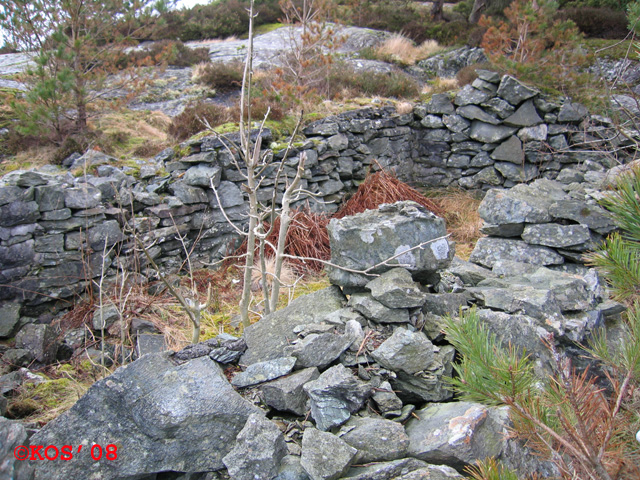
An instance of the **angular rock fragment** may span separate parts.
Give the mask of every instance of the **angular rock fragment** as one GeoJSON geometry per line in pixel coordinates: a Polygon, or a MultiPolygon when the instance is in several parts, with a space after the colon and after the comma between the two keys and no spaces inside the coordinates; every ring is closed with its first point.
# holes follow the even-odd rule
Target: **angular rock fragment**
{"type": "Polygon", "coordinates": [[[410,320],[407,308],[389,308],[373,298],[371,294],[367,293],[356,293],[351,295],[348,305],[360,313],[365,317],[370,320],[377,323],[409,323],[410,320]]]}
{"type": "Polygon", "coordinates": [[[332,427],[340,425],[347,421],[352,413],[360,409],[365,401],[372,393],[371,386],[359,380],[346,368],[342,365],[338,364],[323,373],[315,380],[304,385],[304,389],[310,399],[311,415],[319,429],[325,431],[332,427]]]}
{"type": "Polygon", "coordinates": [[[303,388],[303,386],[319,377],[318,368],[312,367],[294,373],[288,376],[265,384],[260,387],[262,393],[266,404],[279,411],[288,411],[300,416],[306,415],[308,398],[303,388]]]}
{"type": "Polygon", "coordinates": [[[384,381],[379,387],[375,389],[372,397],[377,406],[380,413],[385,417],[398,416],[403,406],[402,402],[394,392],[391,385],[388,381],[384,381]]]}
{"type": "Polygon", "coordinates": [[[358,451],[356,458],[356,463],[366,463],[396,460],[405,456],[409,445],[409,439],[402,424],[389,420],[364,417],[353,417],[340,429],[347,432],[339,437],[358,451]]]}
{"type": "Polygon", "coordinates": [[[372,353],[372,357],[381,365],[393,371],[402,371],[412,375],[427,368],[433,359],[434,355],[434,346],[422,332],[414,332],[401,328],[397,328],[391,337],[384,342],[372,353]]]}
{"type": "Polygon", "coordinates": [[[324,333],[322,334],[309,334],[304,338],[299,340],[294,344],[284,349],[286,353],[296,358],[296,368],[302,368],[313,367],[324,368],[339,358],[341,354],[351,346],[353,339],[346,335],[341,335],[330,333],[324,333]]]}
{"type": "Polygon", "coordinates": [[[248,366],[246,370],[235,375],[230,383],[237,387],[241,388],[258,384],[286,375],[292,371],[297,358],[289,356],[267,361],[255,363],[248,366]]]}
{"type": "Polygon", "coordinates": [[[530,263],[542,266],[563,264],[564,260],[563,257],[548,247],[530,245],[520,240],[507,239],[488,237],[484,237],[479,239],[469,259],[470,261],[486,267],[492,267],[497,261],[506,259],[526,263],[530,263]]]}
{"type": "Polygon", "coordinates": [[[403,268],[395,268],[386,272],[379,277],[366,284],[366,288],[370,290],[373,298],[389,308],[410,308],[422,306],[424,299],[424,293],[417,282],[413,281],[410,271],[403,268]]]}
{"type": "Polygon", "coordinates": [[[267,420],[262,414],[256,413],[249,416],[243,428],[236,438],[235,444],[231,450],[222,460],[232,478],[239,480],[270,480],[275,477],[278,472],[281,462],[287,453],[287,449],[283,434],[274,423],[267,420]]]}
{"type": "Polygon", "coordinates": [[[341,477],[348,469],[354,460],[357,450],[349,445],[341,439],[330,433],[320,431],[313,428],[307,428],[304,432],[302,440],[302,447],[301,464],[311,479],[312,480],[335,480],[341,477]]]}

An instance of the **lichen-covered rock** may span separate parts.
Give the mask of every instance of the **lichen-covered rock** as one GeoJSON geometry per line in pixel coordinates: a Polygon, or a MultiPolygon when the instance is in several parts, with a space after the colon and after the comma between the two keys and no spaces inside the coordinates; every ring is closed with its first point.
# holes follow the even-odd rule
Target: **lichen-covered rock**
{"type": "Polygon", "coordinates": [[[381,365],[393,371],[402,371],[411,375],[426,369],[434,358],[434,346],[422,332],[414,332],[401,328],[397,328],[391,337],[383,342],[371,355],[381,365]]]}
{"type": "Polygon", "coordinates": [[[341,429],[340,438],[350,445],[358,450],[356,462],[363,463],[389,461],[404,457],[409,445],[409,439],[402,424],[389,420],[364,417],[353,417],[341,429]]]}
{"type": "Polygon", "coordinates": [[[307,407],[308,398],[303,388],[305,384],[317,379],[319,376],[319,372],[317,368],[311,367],[296,372],[288,376],[265,384],[260,387],[262,393],[266,404],[279,411],[288,411],[300,416],[306,415],[307,407]]]}
{"type": "MultiPolygon", "coordinates": [[[[383,205],[377,210],[366,211],[360,214],[340,219],[332,219],[328,227],[331,247],[331,262],[336,265],[358,270],[364,270],[386,261],[386,265],[381,265],[371,270],[371,273],[380,274],[395,267],[401,266],[411,272],[413,276],[418,278],[428,276],[445,267],[450,263],[454,253],[453,245],[445,238],[446,232],[444,221],[414,202],[399,202],[394,204],[383,205]],[[414,248],[422,244],[422,248],[414,248]]],[[[367,284],[372,278],[365,275],[351,272],[332,267],[329,272],[330,281],[339,286],[361,287],[367,284]]]]}
{"type": "Polygon", "coordinates": [[[370,290],[373,298],[389,308],[412,308],[421,306],[424,302],[424,293],[417,282],[413,281],[412,277],[409,271],[403,268],[395,268],[386,272],[379,277],[367,283],[366,288],[370,290]]]}
{"type": "Polygon", "coordinates": [[[358,450],[350,446],[343,440],[331,433],[323,432],[313,428],[307,428],[304,432],[302,440],[302,447],[301,464],[304,469],[312,480],[336,480],[342,476],[348,469],[353,462],[358,450]]]}
{"type": "Polygon", "coordinates": [[[235,375],[230,383],[239,388],[250,386],[269,381],[288,374],[292,371],[297,359],[289,356],[290,357],[282,357],[262,362],[259,362],[249,365],[246,370],[235,375]]]}

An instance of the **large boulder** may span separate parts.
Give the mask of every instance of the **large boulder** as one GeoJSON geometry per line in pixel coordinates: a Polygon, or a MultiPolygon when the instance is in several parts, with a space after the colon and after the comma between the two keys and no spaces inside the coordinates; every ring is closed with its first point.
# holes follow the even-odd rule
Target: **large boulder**
{"type": "Polygon", "coordinates": [[[377,266],[368,272],[372,274],[381,274],[393,268],[401,266],[410,271],[415,279],[429,279],[436,271],[448,267],[454,255],[454,245],[446,237],[445,221],[414,202],[405,201],[392,204],[384,204],[376,210],[371,210],[352,216],[331,220],[328,226],[331,250],[331,262],[338,267],[331,267],[329,271],[330,282],[345,287],[364,287],[373,277],[339,268],[362,271],[377,266]]]}
{"type": "Polygon", "coordinates": [[[5,480],[29,480],[33,479],[33,464],[38,462],[32,462],[27,460],[29,453],[29,440],[25,428],[18,422],[11,421],[3,417],[0,417],[0,437],[2,440],[0,443],[0,479],[5,480]]]}
{"type": "Polygon", "coordinates": [[[173,361],[168,353],[147,355],[95,383],[83,397],[69,410],[47,425],[32,438],[32,443],[38,445],[73,445],[76,452],[81,445],[85,447],[80,453],[74,453],[73,461],[56,461],[36,462],[36,479],[77,478],[109,480],[166,471],[187,472],[207,472],[224,468],[222,460],[230,451],[238,434],[244,427],[249,416],[260,411],[237,394],[228,382],[220,367],[208,357],[200,357],[179,365],[173,361]],[[94,461],[90,455],[93,444],[97,444],[106,450],[107,445],[117,445],[117,461],[94,461]]]}

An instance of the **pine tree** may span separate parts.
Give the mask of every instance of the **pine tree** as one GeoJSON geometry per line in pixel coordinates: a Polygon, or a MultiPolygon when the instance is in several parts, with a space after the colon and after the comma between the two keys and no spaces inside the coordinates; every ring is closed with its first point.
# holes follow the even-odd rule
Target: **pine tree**
{"type": "MultiPolygon", "coordinates": [[[[20,50],[33,54],[33,66],[26,71],[22,79],[30,88],[23,101],[15,103],[14,107],[20,122],[19,131],[24,134],[36,135],[49,133],[53,129],[57,141],[61,141],[66,131],[86,132],[89,112],[94,103],[104,94],[105,82],[109,74],[115,74],[123,53],[123,49],[149,27],[156,17],[154,13],[166,10],[168,3],[164,0],[153,3],[149,0],[0,0],[0,25],[9,42],[20,50]]],[[[120,79],[126,78],[126,74],[120,73],[120,79]]]]}

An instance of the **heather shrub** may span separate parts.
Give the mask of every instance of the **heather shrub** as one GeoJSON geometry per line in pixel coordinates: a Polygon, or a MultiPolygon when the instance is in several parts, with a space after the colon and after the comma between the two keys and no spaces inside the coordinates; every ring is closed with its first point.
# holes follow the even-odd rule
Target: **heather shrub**
{"type": "Polygon", "coordinates": [[[402,72],[397,71],[389,72],[354,71],[352,67],[345,63],[339,63],[334,65],[329,74],[328,87],[330,97],[366,96],[373,96],[390,97],[399,99],[414,98],[420,94],[420,88],[416,81],[402,72]]]}
{"type": "Polygon", "coordinates": [[[606,8],[582,7],[584,8],[568,8],[558,12],[558,18],[563,21],[570,20],[574,22],[580,31],[588,37],[592,38],[615,39],[622,39],[626,37],[629,32],[627,28],[627,17],[623,11],[606,8]]]}
{"type": "Polygon", "coordinates": [[[172,121],[168,129],[169,134],[180,141],[184,140],[201,131],[206,128],[203,122],[205,120],[213,127],[234,120],[234,118],[226,107],[202,101],[197,101],[188,105],[181,114],[177,115],[172,121]]]}
{"type": "Polygon", "coordinates": [[[224,92],[241,89],[242,83],[244,65],[239,61],[226,63],[218,62],[214,63],[208,62],[204,62],[197,65],[194,69],[192,75],[192,80],[197,83],[213,88],[218,92],[224,92]]]}
{"type": "Polygon", "coordinates": [[[191,66],[209,60],[209,52],[207,48],[190,48],[181,41],[169,40],[161,40],[129,53],[121,59],[120,66],[123,67],[134,64],[136,65],[147,64],[154,65],[163,63],[172,66],[183,67],[191,66]]]}

